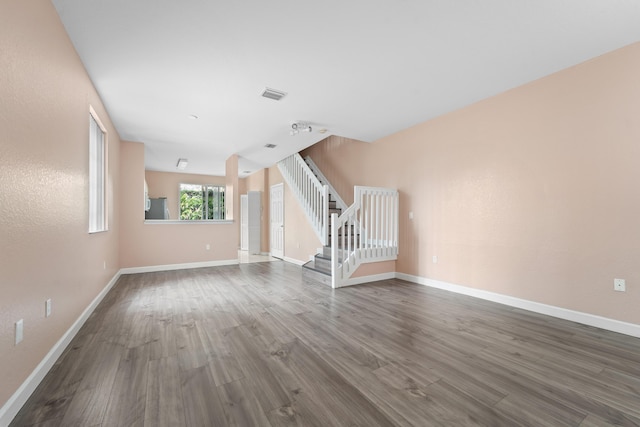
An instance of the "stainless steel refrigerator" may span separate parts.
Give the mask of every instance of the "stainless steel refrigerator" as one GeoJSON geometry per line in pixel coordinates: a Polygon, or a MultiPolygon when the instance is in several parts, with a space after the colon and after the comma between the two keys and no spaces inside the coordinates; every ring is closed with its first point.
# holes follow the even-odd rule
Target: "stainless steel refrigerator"
{"type": "Polygon", "coordinates": [[[150,198],[150,209],[145,212],[145,219],[169,219],[169,215],[167,205],[167,198],[150,198]]]}

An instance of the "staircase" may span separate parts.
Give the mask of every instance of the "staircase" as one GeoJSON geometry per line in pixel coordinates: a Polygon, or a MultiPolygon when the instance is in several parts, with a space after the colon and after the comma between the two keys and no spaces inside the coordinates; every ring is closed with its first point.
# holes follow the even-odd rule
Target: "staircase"
{"type": "Polygon", "coordinates": [[[301,205],[323,246],[322,251],[316,254],[312,260],[303,265],[302,275],[307,282],[328,285],[334,288],[346,285],[349,278],[362,263],[366,263],[397,259],[398,249],[398,191],[391,189],[356,186],[354,190],[354,203],[348,208],[335,189],[309,157],[303,160],[299,154],[295,154],[277,163],[280,171],[301,205]]]}
{"type": "MultiPolygon", "coordinates": [[[[314,259],[304,264],[302,268],[302,276],[308,283],[318,283],[331,286],[331,258],[330,235],[329,230],[328,240],[320,253],[315,254],[314,259]]],[[[327,184],[329,197],[329,215],[336,214],[339,216],[347,207],[338,193],[311,158],[307,156],[303,159],[322,186],[327,184]]]]}

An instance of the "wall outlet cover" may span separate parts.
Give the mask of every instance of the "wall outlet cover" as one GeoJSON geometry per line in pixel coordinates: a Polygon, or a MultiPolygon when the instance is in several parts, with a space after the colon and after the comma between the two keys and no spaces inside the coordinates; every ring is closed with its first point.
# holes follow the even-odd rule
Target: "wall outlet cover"
{"type": "Polygon", "coordinates": [[[615,291],[624,292],[626,291],[626,284],[624,279],[614,279],[614,289],[615,291]]]}

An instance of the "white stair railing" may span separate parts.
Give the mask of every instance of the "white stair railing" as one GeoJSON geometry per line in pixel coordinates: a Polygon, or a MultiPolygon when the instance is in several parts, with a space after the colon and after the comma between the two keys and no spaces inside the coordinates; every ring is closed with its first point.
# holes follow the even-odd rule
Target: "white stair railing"
{"type": "Polygon", "coordinates": [[[304,159],[309,166],[312,171],[318,178],[320,182],[326,184],[329,188],[329,192],[330,194],[336,202],[336,207],[344,211],[348,207],[337,191],[332,185],[330,181],[326,178],[318,166],[313,161],[310,156],[306,156],[304,159]]]}
{"type": "Polygon", "coordinates": [[[331,217],[331,256],[332,288],[340,287],[344,281],[348,279],[361,264],[397,259],[398,252],[399,214],[399,196],[397,190],[382,188],[355,186],[354,191],[354,204],[339,216],[335,213],[331,217]]]}
{"type": "Polygon", "coordinates": [[[329,244],[329,240],[328,236],[329,230],[329,189],[327,185],[322,185],[309,167],[304,161],[300,155],[297,153],[278,162],[278,167],[288,185],[294,192],[322,245],[325,246],[329,244]]]}

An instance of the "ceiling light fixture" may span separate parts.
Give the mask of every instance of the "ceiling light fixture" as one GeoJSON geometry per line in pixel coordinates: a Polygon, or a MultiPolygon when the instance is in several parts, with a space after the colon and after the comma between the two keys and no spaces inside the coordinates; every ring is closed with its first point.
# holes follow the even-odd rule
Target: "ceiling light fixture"
{"type": "Polygon", "coordinates": [[[294,136],[301,132],[308,132],[308,133],[312,132],[312,128],[308,123],[300,122],[296,122],[291,125],[291,128],[290,135],[294,136]]]}
{"type": "Polygon", "coordinates": [[[263,91],[261,95],[263,97],[274,100],[278,101],[280,100],[288,94],[279,90],[271,89],[267,87],[263,91]]]}
{"type": "Polygon", "coordinates": [[[271,149],[276,148],[276,145],[274,144],[267,144],[263,147],[269,148],[271,149]]]}
{"type": "Polygon", "coordinates": [[[177,163],[176,166],[179,170],[185,170],[188,164],[188,159],[184,158],[180,158],[177,163]]]}

